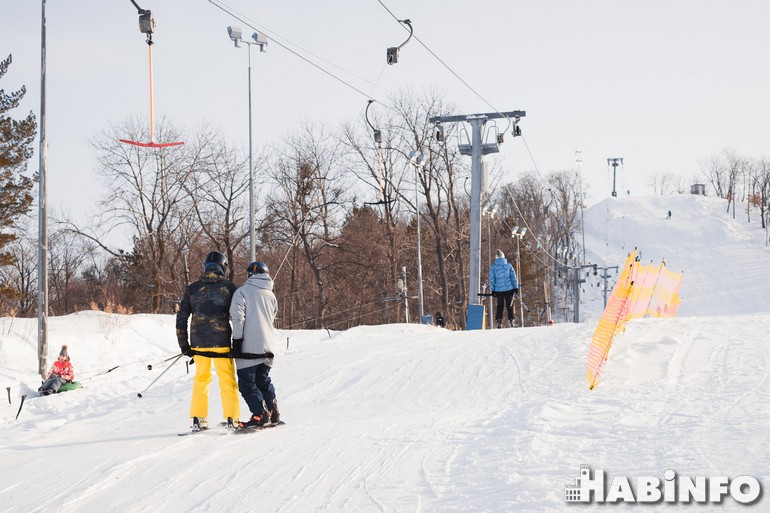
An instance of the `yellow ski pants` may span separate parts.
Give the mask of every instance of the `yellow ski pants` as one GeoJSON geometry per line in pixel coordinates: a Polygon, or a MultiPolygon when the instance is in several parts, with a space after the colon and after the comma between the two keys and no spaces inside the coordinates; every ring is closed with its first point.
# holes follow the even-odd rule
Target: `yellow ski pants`
{"type": "MultiPolygon", "coordinates": [[[[212,362],[216,371],[219,383],[223,414],[224,418],[230,417],[234,420],[238,420],[240,407],[234,361],[230,358],[213,358],[197,355],[194,356],[195,374],[193,384],[192,398],[190,410],[190,417],[208,418],[208,403],[209,387],[212,380],[212,362]]],[[[231,348],[206,348],[201,350],[219,353],[228,353],[231,348]]]]}

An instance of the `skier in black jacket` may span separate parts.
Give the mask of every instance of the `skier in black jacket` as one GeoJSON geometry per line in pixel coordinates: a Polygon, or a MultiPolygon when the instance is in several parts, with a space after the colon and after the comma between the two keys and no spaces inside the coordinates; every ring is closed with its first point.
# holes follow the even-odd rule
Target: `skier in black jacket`
{"type": "Polygon", "coordinates": [[[238,422],[240,405],[233,358],[204,356],[196,352],[229,354],[231,349],[231,329],[229,321],[229,309],[233,294],[236,289],[235,285],[224,277],[228,259],[221,253],[214,251],[207,255],[204,265],[204,272],[200,279],[187,287],[183,299],[179,302],[176,318],[176,332],[181,352],[189,356],[195,356],[195,373],[190,411],[190,416],[193,420],[193,430],[206,429],[208,425],[208,392],[212,377],[211,368],[213,363],[219,380],[223,414],[230,425],[238,422]],[[192,314],[190,329],[188,342],[188,320],[192,314]]]}

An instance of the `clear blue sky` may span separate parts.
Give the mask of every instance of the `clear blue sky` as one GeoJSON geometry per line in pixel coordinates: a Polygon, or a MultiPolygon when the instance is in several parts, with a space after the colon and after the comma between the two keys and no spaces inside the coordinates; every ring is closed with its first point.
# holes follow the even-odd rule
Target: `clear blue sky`
{"type": "MultiPolygon", "coordinates": [[[[692,0],[631,2],[612,0],[484,1],[392,0],[384,2],[397,17],[411,19],[417,35],[497,110],[527,110],[521,125],[534,162],[521,140],[507,139],[496,158],[510,180],[536,167],[542,172],[575,168],[575,150],[582,150],[584,180],[588,183],[590,203],[607,197],[612,189],[607,157],[626,159],[617,187],[638,195],[652,193],[645,184],[652,173],[675,172],[689,180],[699,172],[698,162],[729,146],[744,155],[759,157],[768,154],[768,119],[770,115],[770,2],[766,0],[692,0]]],[[[93,152],[87,142],[111,123],[119,124],[132,116],[147,116],[147,50],[130,0],[65,2],[48,0],[48,74],[49,201],[52,207],[78,212],[100,198],[93,152]]],[[[493,111],[414,40],[402,49],[399,65],[385,65],[386,47],[401,44],[407,35],[377,0],[251,2],[234,0],[225,2],[268,29],[369,82],[302,53],[378,100],[386,101],[388,91],[437,87],[457,108],[456,114],[493,111]]],[[[204,122],[223,129],[230,140],[247,148],[247,49],[234,49],[226,34],[227,25],[241,25],[247,35],[253,31],[205,0],[136,0],[141,7],[152,10],[157,20],[154,53],[156,118],[163,115],[192,132],[204,122]]],[[[367,98],[331,78],[273,43],[266,54],[252,51],[255,145],[269,144],[307,121],[335,125],[341,121],[361,119],[367,98]]],[[[0,54],[13,53],[14,63],[1,84],[8,92],[26,84],[28,95],[16,118],[39,108],[40,36],[40,1],[6,2],[0,22],[0,54]]],[[[30,164],[30,171],[38,169],[37,155],[30,164]]]]}

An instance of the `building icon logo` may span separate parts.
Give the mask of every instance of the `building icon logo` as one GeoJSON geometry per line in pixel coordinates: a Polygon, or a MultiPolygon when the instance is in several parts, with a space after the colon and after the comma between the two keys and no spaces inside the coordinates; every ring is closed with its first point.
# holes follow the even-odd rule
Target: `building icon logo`
{"type": "Polygon", "coordinates": [[[583,482],[587,482],[591,480],[591,467],[585,464],[580,466],[580,475],[574,478],[576,483],[573,485],[565,485],[565,502],[590,502],[590,494],[589,490],[583,491],[583,482]]]}

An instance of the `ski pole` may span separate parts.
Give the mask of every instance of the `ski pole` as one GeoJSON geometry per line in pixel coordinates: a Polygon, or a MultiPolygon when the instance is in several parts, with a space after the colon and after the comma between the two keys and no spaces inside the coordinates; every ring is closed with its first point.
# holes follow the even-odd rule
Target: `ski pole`
{"type": "Polygon", "coordinates": [[[25,400],[27,396],[26,394],[21,396],[21,401],[19,409],[17,412],[15,419],[16,420],[17,420],[20,414],[25,400]]]}
{"type": "Polygon", "coordinates": [[[143,391],[137,394],[140,399],[144,396],[142,394],[145,392],[156,382],[183,356],[183,354],[179,354],[160,375],[153,380],[143,391]]]}

